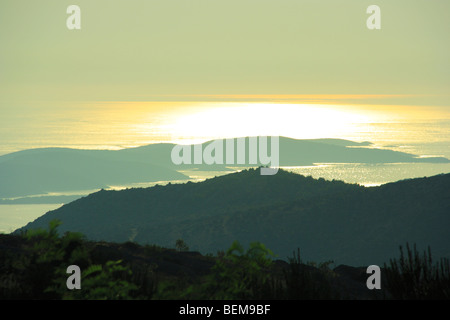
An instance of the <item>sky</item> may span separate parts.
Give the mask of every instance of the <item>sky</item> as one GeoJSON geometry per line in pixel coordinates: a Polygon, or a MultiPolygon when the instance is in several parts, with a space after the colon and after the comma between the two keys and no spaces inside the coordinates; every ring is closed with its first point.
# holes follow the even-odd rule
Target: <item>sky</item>
{"type": "Polygon", "coordinates": [[[449,106],[450,62],[448,55],[450,44],[449,1],[440,0],[422,1],[400,0],[393,1],[329,0],[320,1],[288,0],[172,0],[168,1],[154,0],[88,0],[61,1],[49,0],[30,1],[20,0],[1,0],[0,8],[0,110],[3,114],[12,113],[20,106],[37,107],[60,101],[138,101],[177,100],[232,99],[252,95],[263,101],[269,95],[332,95],[341,95],[341,101],[354,101],[352,94],[371,102],[374,95],[380,95],[375,103],[436,105],[449,106]],[[66,26],[67,6],[77,4],[81,10],[81,30],[69,30],[66,26]],[[381,10],[381,30],[369,30],[366,25],[367,6],[377,4],[381,10]]]}
{"type": "MultiPolygon", "coordinates": [[[[282,135],[299,138],[333,137],[353,139],[376,139],[361,136],[361,129],[354,130],[353,122],[366,127],[365,132],[374,132],[369,123],[430,119],[450,119],[450,44],[449,1],[439,0],[420,1],[310,0],[71,0],[1,0],[0,5],[0,154],[28,148],[63,145],[72,147],[111,148],[135,146],[158,141],[203,141],[211,138],[261,134],[282,135]],[[365,23],[371,15],[366,8],[375,4],[381,9],[381,30],[370,30],[365,23]],[[67,7],[76,4],[81,10],[81,29],[69,30],[67,7]]],[[[448,122],[444,122],[438,132],[448,132],[448,122]]]]}

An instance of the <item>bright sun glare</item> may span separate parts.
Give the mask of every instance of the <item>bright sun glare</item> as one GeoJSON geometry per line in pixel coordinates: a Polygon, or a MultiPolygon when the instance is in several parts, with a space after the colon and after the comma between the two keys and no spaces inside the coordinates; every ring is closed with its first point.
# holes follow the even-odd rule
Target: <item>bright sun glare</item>
{"type": "Polygon", "coordinates": [[[191,114],[182,116],[176,120],[172,127],[174,136],[183,137],[193,139],[224,138],[261,135],[284,136],[307,139],[314,138],[323,138],[341,136],[351,129],[352,125],[369,122],[369,116],[361,112],[356,112],[343,106],[296,104],[254,103],[215,103],[205,110],[200,110],[191,114]]]}

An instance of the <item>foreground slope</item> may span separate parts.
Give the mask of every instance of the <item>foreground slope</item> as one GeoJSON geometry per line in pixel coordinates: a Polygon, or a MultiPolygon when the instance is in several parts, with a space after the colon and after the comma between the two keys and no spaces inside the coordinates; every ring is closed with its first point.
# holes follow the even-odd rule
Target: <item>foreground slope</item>
{"type": "Polygon", "coordinates": [[[141,243],[174,246],[176,240],[182,238],[191,249],[206,253],[212,253],[227,248],[235,239],[244,244],[253,241],[260,241],[284,259],[297,248],[301,248],[304,259],[316,261],[334,260],[338,264],[358,265],[381,264],[397,254],[399,246],[407,242],[416,243],[421,248],[429,245],[436,256],[450,256],[450,237],[448,231],[450,224],[450,174],[418,179],[413,179],[371,188],[334,181],[319,180],[280,170],[275,176],[261,176],[258,169],[250,169],[197,183],[173,184],[142,189],[129,189],[121,191],[100,191],[70,203],[48,213],[27,225],[23,229],[41,227],[45,228],[50,220],[57,219],[62,220],[61,231],[80,231],[90,239],[121,242],[131,240],[141,243]]]}

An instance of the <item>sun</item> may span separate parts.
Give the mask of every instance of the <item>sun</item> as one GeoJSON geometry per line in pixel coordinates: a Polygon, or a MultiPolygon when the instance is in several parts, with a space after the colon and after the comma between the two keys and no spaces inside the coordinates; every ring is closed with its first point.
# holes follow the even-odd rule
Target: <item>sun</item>
{"type": "Polygon", "coordinates": [[[188,139],[200,140],[263,135],[270,136],[284,136],[302,139],[340,137],[352,128],[355,123],[359,124],[369,122],[369,115],[341,106],[282,103],[240,103],[236,102],[226,103],[215,102],[208,105],[208,107],[189,114],[180,116],[172,125],[173,135],[179,138],[184,137],[188,139]]]}

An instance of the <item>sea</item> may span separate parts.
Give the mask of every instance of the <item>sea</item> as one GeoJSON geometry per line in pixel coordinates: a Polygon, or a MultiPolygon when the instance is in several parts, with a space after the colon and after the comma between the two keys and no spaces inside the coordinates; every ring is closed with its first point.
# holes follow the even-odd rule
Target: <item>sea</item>
{"type": "MultiPolygon", "coordinates": [[[[64,112],[48,113],[39,121],[32,115],[0,118],[0,155],[26,149],[44,147],[66,147],[88,149],[105,149],[114,150],[161,142],[178,142],[184,137],[186,141],[205,141],[219,136],[205,134],[201,137],[181,132],[175,135],[170,131],[173,127],[169,121],[170,117],[161,112],[145,116],[144,108],[132,116],[123,117],[115,108],[110,115],[105,116],[105,106],[101,106],[101,110],[92,110],[64,112]]],[[[408,120],[368,121],[349,123],[346,130],[341,134],[337,130],[333,135],[323,136],[308,136],[291,134],[291,138],[334,138],[351,140],[357,142],[368,141],[373,144],[369,147],[390,149],[409,153],[422,157],[438,156],[450,159],[450,118],[446,112],[444,117],[424,118],[417,117],[408,120]]],[[[331,180],[335,179],[371,187],[401,180],[450,173],[450,163],[392,163],[372,164],[350,163],[318,163],[311,166],[287,167],[283,169],[304,175],[331,180]]],[[[59,208],[64,203],[42,204],[0,204],[0,233],[9,233],[23,226],[49,211],[59,208]]],[[[223,174],[225,172],[203,172],[193,171],[184,173],[190,176],[191,181],[201,181],[208,178],[223,174]]],[[[124,186],[110,186],[117,190],[129,187],[148,187],[157,183],[151,182],[124,186]]],[[[73,190],[69,194],[87,195],[94,190],[73,190]]],[[[187,181],[177,181],[182,184],[187,181]]],[[[162,181],[157,184],[166,183],[162,181]]]]}

